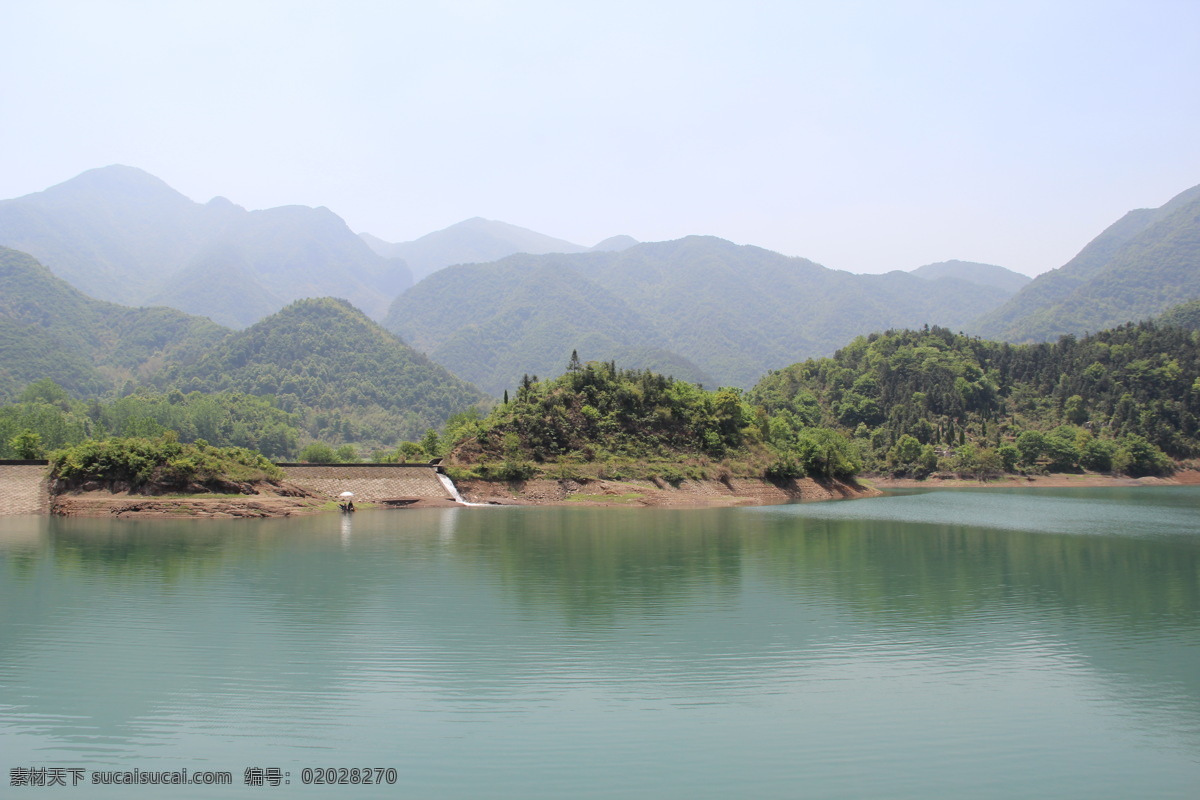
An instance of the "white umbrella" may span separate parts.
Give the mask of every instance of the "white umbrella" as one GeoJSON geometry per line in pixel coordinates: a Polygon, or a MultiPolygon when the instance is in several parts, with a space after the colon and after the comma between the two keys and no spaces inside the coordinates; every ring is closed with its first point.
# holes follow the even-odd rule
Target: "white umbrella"
{"type": "Polygon", "coordinates": [[[354,496],[352,492],[346,491],[344,492],[343,492],[339,495],[340,497],[349,498],[354,496]]]}

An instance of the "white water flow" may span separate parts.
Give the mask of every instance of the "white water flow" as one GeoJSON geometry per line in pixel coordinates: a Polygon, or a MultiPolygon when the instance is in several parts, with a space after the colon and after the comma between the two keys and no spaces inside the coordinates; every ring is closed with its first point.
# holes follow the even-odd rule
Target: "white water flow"
{"type": "Polygon", "coordinates": [[[485,503],[474,503],[466,501],[448,475],[440,472],[435,472],[439,480],[457,503],[468,506],[485,506],[485,503]]]}

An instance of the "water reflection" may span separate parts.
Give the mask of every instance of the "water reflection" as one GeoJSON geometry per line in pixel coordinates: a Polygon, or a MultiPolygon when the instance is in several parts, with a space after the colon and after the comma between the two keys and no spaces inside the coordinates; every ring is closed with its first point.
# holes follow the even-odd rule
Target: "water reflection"
{"type": "Polygon", "coordinates": [[[759,780],[729,765],[732,750],[757,765],[765,753],[781,769],[799,748],[824,755],[805,775],[873,755],[894,774],[914,756],[987,740],[1011,763],[1039,750],[1060,755],[1064,737],[1080,748],[1065,763],[1103,765],[1120,757],[1131,775],[1182,774],[1172,752],[1200,765],[1200,532],[1193,512],[1200,492],[1137,493],[1094,515],[1071,492],[995,500],[955,494],[768,509],[685,510],[538,508],[404,510],[232,523],[0,519],[0,741],[12,759],[85,754],[96,763],[187,756],[223,768],[243,754],[330,752],[403,759],[414,776],[460,767],[467,738],[472,762],[529,764],[533,753],[554,753],[566,781],[588,770],[584,752],[622,753],[634,775],[650,742],[681,741],[674,762],[703,777],[720,762],[743,782],[759,780]],[[1151,737],[1164,751],[1123,756],[1131,738],[1151,737]]]}

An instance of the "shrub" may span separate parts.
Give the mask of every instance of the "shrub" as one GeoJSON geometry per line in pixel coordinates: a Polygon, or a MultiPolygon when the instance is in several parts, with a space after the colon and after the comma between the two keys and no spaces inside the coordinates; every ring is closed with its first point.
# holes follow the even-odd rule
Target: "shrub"
{"type": "Polygon", "coordinates": [[[1141,436],[1130,434],[1125,437],[1113,458],[1114,470],[1136,477],[1141,476],[1170,474],[1174,468],[1172,460],[1157,447],[1141,436]]]}
{"type": "Polygon", "coordinates": [[[154,439],[132,437],[101,440],[88,440],[69,448],[55,452],[51,457],[50,471],[52,477],[71,482],[94,480],[107,483],[125,483],[135,489],[151,482],[181,485],[192,483],[211,484],[224,481],[237,482],[282,479],[283,472],[259,453],[238,447],[214,448],[199,442],[195,444],[181,444],[170,434],[154,439]]]}
{"type": "Polygon", "coordinates": [[[331,446],[322,442],[313,442],[306,446],[300,453],[300,461],[310,463],[339,463],[340,460],[337,454],[331,446]]]}

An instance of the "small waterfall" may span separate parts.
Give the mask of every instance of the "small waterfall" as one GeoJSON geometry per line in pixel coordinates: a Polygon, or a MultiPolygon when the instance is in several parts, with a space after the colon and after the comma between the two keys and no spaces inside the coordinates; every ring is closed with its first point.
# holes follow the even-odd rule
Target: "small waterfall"
{"type": "Polygon", "coordinates": [[[485,503],[472,503],[465,500],[449,476],[441,472],[435,472],[439,480],[457,503],[468,506],[485,506],[485,503]]]}

